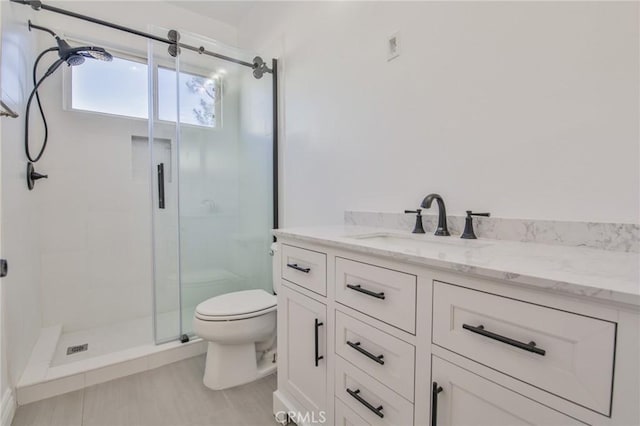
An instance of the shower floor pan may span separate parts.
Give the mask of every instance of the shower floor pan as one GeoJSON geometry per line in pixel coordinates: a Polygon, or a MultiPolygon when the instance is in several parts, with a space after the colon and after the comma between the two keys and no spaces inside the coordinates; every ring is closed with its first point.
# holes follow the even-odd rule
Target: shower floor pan
{"type": "Polygon", "coordinates": [[[159,345],[155,345],[151,339],[152,321],[150,317],[135,319],[98,328],[66,333],[62,333],[62,326],[43,328],[16,389],[17,402],[21,405],[80,389],[111,380],[155,368],[184,359],[200,355],[206,352],[206,343],[198,338],[184,344],[177,341],[159,345]],[[67,356],[68,347],[87,345],[87,350],[79,350],[67,356]]]}

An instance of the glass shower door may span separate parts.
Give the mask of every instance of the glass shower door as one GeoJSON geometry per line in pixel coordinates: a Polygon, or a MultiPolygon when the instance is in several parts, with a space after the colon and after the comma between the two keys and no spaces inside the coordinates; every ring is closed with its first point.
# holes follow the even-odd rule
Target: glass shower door
{"type": "MultiPolygon", "coordinates": [[[[270,231],[273,226],[273,166],[272,103],[270,74],[257,81],[253,76],[251,68],[193,52],[183,50],[179,60],[178,107],[179,161],[178,165],[179,197],[180,294],[182,318],[181,332],[189,334],[192,330],[192,319],[196,305],[209,298],[229,292],[260,288],[272,292],[271,258],[268,254],[272,239],[270,231]]],[[[200,37],[182,33],[182,42],[251,62],[253,56],[200,37]]]]}
{"type": "MultiPolygon", "coordinates": [[[[153,263],[154,283],[153,287],[154,305],[154,339],[157,344],[178,339],[181,334],[180,314],[181,310],[180,295],[179,209],[178,186],[179,126],[177,120],[165,119],[170,116],[172,110],[174,118],[178,111],[176,96],[178,82],[176,70],[179,66],[179,58],[173,58],[168,52],[166,44],[150,40],[148,50],[149,64],[150,100],[149,139],[152,143],[147,142],[151,160],[150,164],[153,232],[153,263]],[[162,71],[173,70],[173,75],[162,71]]],[[[157,29],[153,32],[160,36],[166,36],[167,30],[157,29]]]]}
{"type": "MultiPolygon", "coordinates": [[[[154,99],[149,129],[150,139],[153,211],[154,263],[154,296],[155,342],[160,343],[177,339],[182,335],[191,333],[194,308],[206,299],[229,292],[253,289],[272,291],[271,258],[268,254],[272,239],[270,231],[273,226],[273,162],[272,83],[270,73],[256,80],[251,68],[183,48],[176,58],[169,56],[166,44],[151,42],[149,50],[151,91],[154,99]]],[[[181,42],[250,62],[254,56],[198,36],[181,33],[181,42]]],[[[157,30],[158,35],[166,36],[167,31],[157,30]]]]}

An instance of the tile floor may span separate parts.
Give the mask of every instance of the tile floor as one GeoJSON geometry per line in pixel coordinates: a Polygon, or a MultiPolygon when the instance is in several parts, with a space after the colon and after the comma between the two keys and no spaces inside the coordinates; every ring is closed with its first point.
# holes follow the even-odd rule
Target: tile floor
{"type": "Polygon", "coordinates": [[[205,357],[199,356],[159,368],[86,388],[78,391],[18,407],[12,426],[187,426],[244,425],[249,426],[276,425],[272,413],[272,393],[276,388],[276,374],[252,383],[223,391],[212,391],[202,385],[205,357]]]}

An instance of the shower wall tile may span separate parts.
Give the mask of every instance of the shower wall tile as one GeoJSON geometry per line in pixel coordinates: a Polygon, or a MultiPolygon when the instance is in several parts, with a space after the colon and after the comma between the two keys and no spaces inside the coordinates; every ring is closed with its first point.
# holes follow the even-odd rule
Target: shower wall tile
{"type": "Polygon", "coordinates": [[[41,262],[43,308],[42,313],[43,317],[47,322],[47,326],[63,324],[76,324],[91,317],[87,305],[88,289],[87,285],[88,269],[87,254],[84,250],[64,251],[42,253],[41,262]]]}
{"type": "MultiPolygon", "coordinates": [[[[85,249],[87,245],[87,225],[88,211],[85,203],[87,191],[86,181],[78,181],[78,175],[72,176],[65,171],[58,174],[54,171],[46,170],[50,175],[51,185],[39,185],[38,189],[42,207],[46,214],[42,215],[40,222],[41,244],[41,250],[45,252],[63,250],[70,250],[85,249]],[[63,192],[61,188],[68,188],[63,192]]],[[[49,184],[49,180],[43,183],[49,184]]]]}
{"type": "MultiPolygon", "coordinates": [[[[69,128],[66,138],[48,151],[41,169],[50,175],[49,180],[40,185],[41,207],[48,214],[42,215],[40,255],[42,266],[40,285],[42,293],[42,318],[44,326],[63,325],[66,331],[74,331],[151,315],[152,291],[151,264],[151,189],[148,181],[134,180],[132,170],[131,135],[146,135],[148,126],[145,122],[93,114],[71,113],[51,105],[49,111],[51,121],[56,123],[56,128],[69,128]]],[[[55,87],[61,77],[61,73],[52,77],[51,86],[46,86],[43,99],[56,99],[60,97],[55,87]]]]}

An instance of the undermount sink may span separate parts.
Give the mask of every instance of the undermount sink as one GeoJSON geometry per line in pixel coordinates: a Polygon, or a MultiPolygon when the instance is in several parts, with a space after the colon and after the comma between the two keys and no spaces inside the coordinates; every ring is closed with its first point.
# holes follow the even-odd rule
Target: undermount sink
{"type": "Polygon", "coordinates": [[[410,235],[400,235],[384,233],[374,233],[370,234],[358,235],[347,237],[354,239],[371,243],[397,247],[403,247],[408,249],[441,245],[463,248],[482,248],[491,245],[491,243],[484,241],[461,239],[457,237],[442,237],[410,235]]]}

